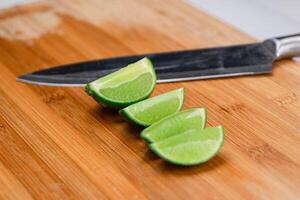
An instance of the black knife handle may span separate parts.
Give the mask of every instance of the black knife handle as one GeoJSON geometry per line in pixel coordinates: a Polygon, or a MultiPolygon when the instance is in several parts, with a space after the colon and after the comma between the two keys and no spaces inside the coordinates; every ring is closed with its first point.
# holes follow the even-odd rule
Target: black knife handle
{"type": "Polygon", "coordinates": [[[300,33],[296,34],[290,35],[269,39],[272,40],[274,43],[275,41],[276,49],[276,53],[277,59],[288,58],[300,56],[300,33]]]}

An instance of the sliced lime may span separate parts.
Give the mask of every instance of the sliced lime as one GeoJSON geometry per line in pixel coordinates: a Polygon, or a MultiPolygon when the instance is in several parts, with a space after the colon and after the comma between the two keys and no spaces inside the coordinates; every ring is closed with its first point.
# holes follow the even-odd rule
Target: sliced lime
{"type": "Polygon", "coordinates": [[[87,84],[85,88],[88,94],[90,94],[95,100],[104,105],[109,107],[118,108],[122,108],[142,100],[148,97],[152,92],[156,84],[156,75],[153,66],[151,62],[148,58],[144,58],[104,77],[98,79],[92,82],[87,84]]]}
{"type": "Polygon", "coordinates": [[[152,151],[160,157],[165,160],[174,164],[181,165],[194,165],[202,163],[207,161],[213,157],[218,153],[222,146],[224,142],[224,133],[223,126],[218,126],[216,127],[211,127],[203,129],[197,129],[191,130],[181,134],[171,137],[159,142],[155,143],[151,143],[149,146],[152,151]]]}
{"type": "Polygon", "coordinates": [[[204,128],[206,123],[206,110],[203,108],[192,108],[194,109],[190,109],[183,111],[177,113],[169,116],[155,123],[149,127],[148,127],[141,132],[141,137],[145,140],[149,142],[157,142],[163,140],[167,138],[187,131],[187,130],[194,129],[204,128]]]}
{"type": "Polygon", "coordinates": [[[144,100],[129,106],[119,111],[121,115],[122,115],[130,121],[143,126],[149,126],[158,121],[164,118],[181,110],[184,100],[184,88],[179,88],[181,89],[174,90],[170,92],[144,100]]]}

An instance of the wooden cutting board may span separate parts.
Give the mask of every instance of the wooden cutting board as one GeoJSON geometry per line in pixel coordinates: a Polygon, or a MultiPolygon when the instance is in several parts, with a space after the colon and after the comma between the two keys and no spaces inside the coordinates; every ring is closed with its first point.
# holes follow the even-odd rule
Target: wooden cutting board
{"type": "Polygon", "coordinates": [[[208,126],[223,124],[225,128],[225,143],[220,153],[206,164],[192,167],[179,167],[164,162],[148,150],[146,143],[138,137],[141,129],[127,123],[116,113],[101,107],[80,88],[65,88],[27,85],[15,81],[16,77],[24,73],[57,65],[86,60],[139,53],[219,46],[253,42],[254,40],[245,34],[180,1],[140,0],[79,0],[75,1],[49,0],[0,11],[0,193],[1,199],[173,199],[300,199],[300,65],[290,60],[275,62],[273,75],[254,76],[165,84],[159,84],[153,94],[156,95],[180,87],[185,87],[186,93],[185,108],[198,107],[206,107],[208,111],[208,126]]]}

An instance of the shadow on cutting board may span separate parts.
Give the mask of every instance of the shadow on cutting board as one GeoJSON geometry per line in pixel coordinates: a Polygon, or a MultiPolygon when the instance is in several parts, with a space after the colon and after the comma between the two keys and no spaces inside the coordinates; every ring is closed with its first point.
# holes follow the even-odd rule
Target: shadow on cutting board
{"type": "MultiPolygon", "coordinates": [[[[130,140],[129,136],[130,137],[134,137],[134,139],[140,139],[139,134],[143,129],[143,127],[138,126],[128,121],[118,114],[118,110],[112,110],[106,107],[100,106],[101,107],[94,111],[97,113],[98,117],[99,116],[104,120],[106,124],[110,124],[113,126],[123,126],[119,128],[122,129],[123,134],[124,132],[129,137],[125,137],[130,140]]],[[[119,138],[122,135],[118,135],[119,138]]]]}
{"type": "Polygon", "coordinates": [[[191,166],[181,166],[172,164],[162,160],[157,156],[149,149],[148,150],[145,154],[144,159],[150,161],[154,162],[155,164],[156,171],[160,172],[165,174],[165,173],[169,174],[173,176],[180,176],[197,174],[215,170],[220,167],[226,163],[226,160],[222,157],[224,157],[222,153],[223,152],[221,152],[213,158],[205,163],[197,165],[191,166]]]}

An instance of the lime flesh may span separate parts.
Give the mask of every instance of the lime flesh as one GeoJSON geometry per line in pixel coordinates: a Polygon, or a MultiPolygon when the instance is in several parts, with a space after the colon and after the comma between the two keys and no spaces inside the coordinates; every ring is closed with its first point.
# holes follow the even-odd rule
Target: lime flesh
{"type": "Polygon", "coordinates": [[[217,154],[221,148],[224,142],[224,131],[223,126],[218,126],[216,127],[211,127],[203,129],[196,129],[185,132],[166,139],[162,141],[156,143],[152,143],[148,146],[153,152],[163,159],[174,164],[187,166],[194,165],[206,162],[217,154]]]}
{"type": "Polygon", "coordinates": [[[87,84],[85,88],[88,94],[89,94],[98,102],[106,106],[114,108],[121,108],[125,107],[149,97],[153,90],[156,84],[156,75],[153,66],[151,62],[147,57],[142,59],[106,76],[100,78],[92,82],[87,84]]]}
{"type": "Polygon", "coordinates": [[[164,118],[181,110],[183,105],[184,99],[184,88],[180,88],[170,92],[144,100],[129,106],[121,110],[120,109],[120,114],[129,120],[137,124],[144,126],[149,126],[158,121],[164,118]]]}
{"type": "Polygon", "coordinates": [[[141,132],[141,137],[145,140],[149,142],[156,142],[161,141],[169,137],[185,132],[189,130],[194,129],[204,128],[206,123],[206,110],[203,108],[194,108],[176,113],[165,118],[155,123],[149,127],[148,127],[141,132]]]}

